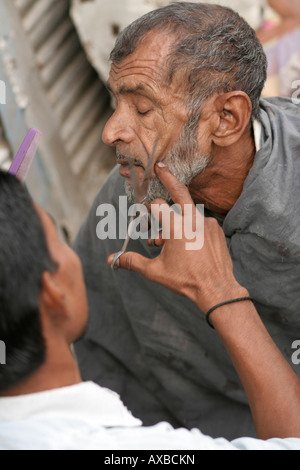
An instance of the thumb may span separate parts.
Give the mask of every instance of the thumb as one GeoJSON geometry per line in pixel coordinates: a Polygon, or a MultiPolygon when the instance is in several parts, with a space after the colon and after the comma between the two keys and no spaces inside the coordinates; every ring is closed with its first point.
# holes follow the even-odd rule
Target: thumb
{"type": "MultiPolygon", "coordinates": [[[[137,253],[130,252],[126,252],[121,255],[118,259],[115,264],[116,269],[122,268],[131,271],[137,272],[145,276],[146,275],[146,271],[149,265],[153,260],[146,258],[141,255],[137,253]]],[[[107,259],[107,264],[111,266],[114,258],[115,254],[111,254],[107,259]]]]}

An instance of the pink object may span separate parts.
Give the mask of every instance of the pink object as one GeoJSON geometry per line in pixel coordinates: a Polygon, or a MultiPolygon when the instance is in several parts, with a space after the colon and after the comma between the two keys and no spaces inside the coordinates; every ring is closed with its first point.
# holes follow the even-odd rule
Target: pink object
{"type": "Polygon", "coordinates": [[[277,24],[273,21],[267,20],[263,23],[262,28],[264,30],[268,30],[273,29],[276,25],[277,24]]]}
{"type": "Polygon", "coordinates": [[[10,168],[8,172],[9,173],[15,176],[23,183],[25,182],[28,173],[37,150],[40,140],[42,133],[37,129],[33,129],[35,128],[29,130],[21,146],[16,155],[10,168]]]}

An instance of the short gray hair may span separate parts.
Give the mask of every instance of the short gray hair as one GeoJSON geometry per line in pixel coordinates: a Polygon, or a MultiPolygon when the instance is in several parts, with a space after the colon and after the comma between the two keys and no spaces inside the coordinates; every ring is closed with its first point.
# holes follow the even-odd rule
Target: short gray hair
{"type": "Polygon", "coordinates": [[[202,3],[179,2],[154,10],[138,19],[126,28],[119,36],[110,57],[112,63],[118,64],[135,51],[143,37],[151,31],[163,32],[174,35],[174,42],[169,54],[168,61],[167,79],[171,83],[175,74],[179,71],[184,71],[186,78],[186,104],[191,115],[195,120],[199,119],[203,102],[216,93],[226,92],[241,90],[249,96],[252,104],[252,119],[260,119],[259,101],[267,76],[267,60],[262,46],[256,36],[255,32],[242,17],[229,8],[202,3]]]}

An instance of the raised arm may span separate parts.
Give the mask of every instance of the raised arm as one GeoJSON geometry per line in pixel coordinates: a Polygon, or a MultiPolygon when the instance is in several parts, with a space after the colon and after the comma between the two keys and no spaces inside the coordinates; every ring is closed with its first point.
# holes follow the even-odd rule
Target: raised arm
{"type": "Polygon", "coordinates": [[[296,28],[300,27],[300,0],[268,0],[269,6],[280,15],[281,19],[279,24],[270,29],[266,29],[262,28],[261,30],[257,31],[258,38],[263,44],[267,42],[280,37],[291,32],[296,28]]]}
{"type": "MultiPolygon", "coordinates": [[[[266,439],[277,437],[300,437],[300,381],[283,357],[268,333],[251,301],[242,301],[219,307],[211,313],[210,320],[223,342],[239,375],[247,395],[259,439],[266,439]]],[[[172,290],[191,299],[205,313],[218,304],[235,299],[249,297],[249,292],[236,281],[224,234],[214,218],[204,218],[204,244],[202,249],[195,251],[186,251],[186,243],[192,241],[185,238],[175,239],[174,229],[170,233],[170,239],[164,240],[162,250],[159,256],[153,259],[147,259],[136,253],[124,253],[119,260],[119,267],[141,273],[149,280],[159,283],[172,290]]],[[[157,166],[157,175],[170,193],[174,202],[180,205],[184,213],[184,204],[189,204],[192,208],[192,217],[195,225],[196,217],[196,208],[186,187],[177,181],[167,168],[157,166]]],[[[159,216],[158,203],[162,212],[166,213],[173,210],[163,201],[154,201],[152,208],[159,216]]],[[[183,224],[187,214],[175,216],[176,224],[183,224]]],[[[107,260],[111,265],[113,254],[107,260]]]]}
{"type": "Polygon", "coordinates": [[[275,11],[280,15],[282,19],[288,18],[292,18],[296,16],[300,16],[300,1],[298,0],[267,0],[267,2],[271,8],[275,11]]]}

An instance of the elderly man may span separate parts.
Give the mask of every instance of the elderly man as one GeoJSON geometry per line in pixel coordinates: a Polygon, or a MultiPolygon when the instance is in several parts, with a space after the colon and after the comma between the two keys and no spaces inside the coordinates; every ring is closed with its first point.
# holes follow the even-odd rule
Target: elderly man
{"type": "MultiPolygon", "coordinates": [[[[216,217],[225,232],[237,279],[249,292],[266,326],[291,365],[292,343],[299,335],[299,311],[300,245],[298,196],[300,132],[299,108],[287,99],[259,100],[266,78],[266,58],[253,30],[232,10],[213,5],[186,3],[177,3],[152,12],[133,23],[121,34],[111,55],[112,65],[108,86],[114,96],[116,108],[103,133],[103,141],[116,147],[119,169],[114,170],[97,197],[89,215],[78,236],[75,246],[83,264],[90,307],[90,319],[84,339],[75,346],[83,377],[103,384],[119,393],[127,406],[147,425],[166,420],[175,426],[196,427],[213,436],[223,435],[230,439],[243,435],[256,435],[246,397],[238,377],[220,340],[198,317],[193,303],[140,277],[138,273],[112,270],[105,264],[105,257],[121,249],[123,241],[108,239],[104,242],[97,237],[96,228],[99,221],[99,204],[112,204],[115,208],[121,225],[126,217],[118,198],[125,195],[134,200],[134,183],[142,179],[156,141],[155,161],[163,161],[189,190],[194,202],[204,204],[207,216],[216,217]]],[[[139,239],[130,242],[129,250],[150,257],[158,256],[161,247],[150,248],[145,240],[139,239]]],[[[172,199],[152,172],[147,197],[149,201],[157,197],[172,199]]]]}

